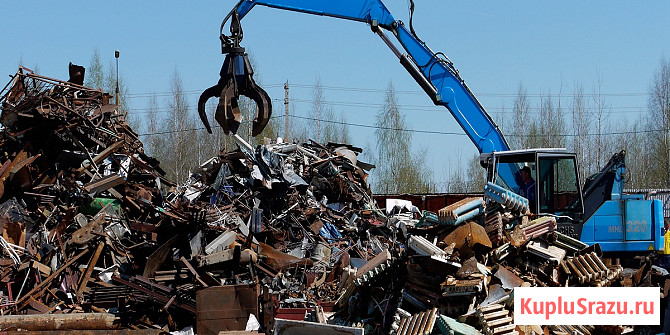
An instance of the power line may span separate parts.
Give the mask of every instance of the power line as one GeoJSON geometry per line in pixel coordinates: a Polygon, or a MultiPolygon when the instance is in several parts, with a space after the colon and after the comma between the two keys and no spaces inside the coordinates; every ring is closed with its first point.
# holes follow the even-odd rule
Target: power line
{"type": "MultiPolygon", "coordinates": [[[[138,134],[138,136],[151,136],[168,134],[175,133],[188,132],[193,131],[204,130],[207,128],[205,127],[201,127],[197,128],[181,129],[174,130],[170,130],[157,132],[149,133],[138,134]]],[[[285,115],[280,115],[278,116],[274,116],[269,119],[283,118],[284,116],[285,115]]],[[[239,123],[242,124],[247,124],[253,122],[251,121],[243,121],[239,123]]]]}
{"type": "MultiPolygon", "coordinates": [[[[300,116],[295,115],[291,115],[291,117],[310,120],[336,124],[360,127],[386,130],[403,131],[417,133],[421,133],[445,135],[450,135],[465,136],[467,135],[463,133],[422,130],[382,127],[364,124],[353,123],[331,120],[326,120],[300,116]]],[[[638,134],[669,131],[670,130],[657,129],[655,130],[629,131],[602,133],[574,134],[529,134],[525,135],[521,134],[513,134],[505,135],[505,137],[566,137],[589,136],[616,135],[638,134]]]]}
{"type": "MultiPolygon", "coordinates": [[[[619,92],[615,93],[583,93],[577,94],[571,93],[567,94],[535,93],[528,93],[524,94],[525,97],[534,98],[541,98],[556,97],[560,98],[589,97],[641,97],[648,96],[650,93],[638,92],[619,92]]],[[[319,87],[326,90],[365,93],[387,93],[387,89],[364,88],[335,86],[326,86],[322,85],[319,87]]],[[[162,92],[149,92],[129,94],[125,95],[126,98],[148,98],[154,96],[158,97],[171,96],[175,94],[171,91],[164,91],[162,92]]],[[[478,97],[518,97],[519,93],[492,93],[482,92],[473,94],[478,97]]],[[[425,92],[416,90],[394,90],[395,94],[425,95],[425,92]]],[[[313,84],[291,84],[291,87],[309,89],[313,89],[317,86],[313,84]]],[[[187,95],[201,94],[205,89],[198,90],[185,90],[181,92],[187,95]]],[[[283,83],[279,84],[274,84],[260,85],[264,88],[279,88],[283,87],[283,83]]]]}
{"type": "MultiPolygon", "coordinates": [[[[294,118],[343,125],[372,129],[389,130],[428,134],[446,135],[457,136],[466,136],[466,133],[456,132],[435,131],[429,130],[411,129],[384,127],[366,124],[346,122],[341,121],[321,119],[291,114],[289,116],[294,118]]],[[[508,137],[563,137],[592,136],[601,136],[641,134],[659,132],[665,132],[670,130],[658,129],[654,129],[652,130],[628,131],[601,133],[573,134],[509,134],[504,137],[508,137]]],[[[204,126],[199,128],[195,128],[175,130],[141,134],[138,136],[150,136],[174,133],[201,130],[207,129],[204,126]]],[[[280,118],[284,117],[284,115],[272,116],[271,119],[280,118]]],[[[243,121],[242,124],[248,123],[252,121],[243,121]]]]}
{"type": "MultiPolygon", "coordinates": [[[[601,108],[595,107],[581,108],[585,111],[596,111],[601,110],[607,114],[616,114],[643,113],[647,111],[646,107],[632,106],[620,106],[614,107],[601,108]]],[[[333,106],[361,108],[375,109],[378,110],[384,107],[384,104],[380,103],[352,102],[350,101],[321,101],[324,105],[333,106]]],[[[408,111],[436,111],[440,112],[444,111],[444,106],[425,105],[397,104],[400,109],[408,111]]],[[[497,114],[510,114],[514,113],[513,108],[495,107],[485,109],[497,114]]],[[[313,100],[292,98],[288,100],[291,103],[313,103],[313,100]]],[[[143,112],[135,114],[148,114],[151,110],[150,106],[146,108],[132,108],[128,111],[138,111],[143,112]]],[[[527,111],[536,112],[541,112],[543,109],[539,107],[526,108],[527,111]]],[[[170,108],[157,108],[155,112],[162,113],[170,112],[170,108]]],[[[283,103],[284,99],[275,98],[270,100],[283,103]]],[[[188,108],[197,109],[197,105],[187,105],[188,108]]],[[[570,112],[570,108],[565,108],[563,111],[570,112]]]]}
{"type": "Polygon", "coordinates": [[[447,135],[466,136],[466,134],[458,132],[453,132],[433,131],[427,130],[405,129],[399,128],[383,127],[371,125],[338,121],[332,120],[326,120],[308,117],[293,115],[290,116],[296,118],[329,123],[359,127],[386,130],[403,131],[407,132],[420,133],[432,134],[447,135]]]}
{"type": "MultiPolygon", "coordinates": [[[[605,111],[610,110],[608,113],[638,113],[643,112],[646,107],[632,106],[620,106],[616,107],[583,107],[580,109],[587,111],[601,110],[605,111]],[[612,112],[611,110],[620,110],[617,112],[612,112]]],[[[326,105],[352,107],[365,107],[381,109],[385,104],[379,103],[351,102],[335,101],[322,101],[320,102],[326,105]]],[[[443,110],[444,106],[426,105],[410,105],[398,104],[398,108],[406,110],[425,111],[430,111],[443,110]]],[[[497,107],[490,107],[485,110],[499,110],[503,112],[496,112],[498,113],[514,113],[513,108],[497,107]]],[[[293,98],[289,101],[296,103],[312,103],[314,100],[293,98]]],[[[531,111],[538,112],[543,110],[542,107],[532,107],[530,108],[526,108],[527,111],[531,111]]],[[[565,111],[570,111],[570,108],[560,108],[565,111]]],[[[284,101],[281,99],[271,99],[277,101],[284,101]]]]}
{"type": "Polygon", "coordinates": [[[624,135],[639,134],[661,132],[666,132],[670,130],[657,129],[653,130],[628,131],[600,133],[574,134],[524,134],[526,135],[520,134],[513,134],[507,135],[504,137],[527,137],[525,138],[532,137],[571,137],[592,136],[615,135],[624,135]]]}
{"type": "MultiPolygon", "coordinates": [[[[125,95],[126,98],[149,98],[154,96],[157,97],[173,96],[176,93],[172,91],[163,91],[161,92],[153,92],[133,93],[125,95]]],[[[180,92],[186,95],[202,94],[205,88],[198,90],[184,90],[180,92]]],[[[269,85],[261,85],[265,88],[270,88],[283,87],[283,84],[271,84],[269,85]]]]}
{"type": "MultiPolygon", "coordinates": [[[[583,97],[606,96],[626,97],[633,96],[647,96],[649,93],[631,92],[623,92],[619,93],[594,93],[568,94],[530,93],[523,94],[527,97],[575,97],[579,96],[583,97]]],[[[354,92],[373,93],[385,93],[389,90],[383,89],[363,88],[332,86],[323,86],[322,84],[321,88],[329,90],[354,92]]],[[[479,93],[472,93],[476,96],[501,97],[517,97],[519,93],[485,93],[481,92],[479,93]]],[[[410,94],[425,95],[425,92],[416,90],[394,90],[395,93],[404,94],[410,94]]],[[[292,84],[292,87],[303,88],[315,88],[315,85],[303,84],[292,84]]]]}

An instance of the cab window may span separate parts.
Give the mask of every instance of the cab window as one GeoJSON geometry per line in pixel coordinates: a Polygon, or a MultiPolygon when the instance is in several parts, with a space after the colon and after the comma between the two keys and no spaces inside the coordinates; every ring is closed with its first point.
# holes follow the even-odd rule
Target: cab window
{"type": "Polygon", "coordinates": [[[540,207],[539,213],[556,213],[581,211],[581,201],[579,193],[579,186],[577,180],[577,172],[574,158],[568,158],[543,157],[539,158],[538,179],[540,207]]]}

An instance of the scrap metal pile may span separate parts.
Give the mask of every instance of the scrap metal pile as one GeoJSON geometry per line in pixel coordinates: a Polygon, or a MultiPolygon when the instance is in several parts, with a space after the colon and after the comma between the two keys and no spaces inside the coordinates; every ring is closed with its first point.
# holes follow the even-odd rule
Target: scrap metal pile
{"type": "Polygon", "coordinates": [[[40,331],[51,315],[63,324],[80,322],[66,329],[128,329],[158,332],[179,330],[193,325],[198,335],[249,329],[265,331],[319,326],[316,331],[379,334],[511,334],[537,332],[570,333],[622,333],[630,327],[515,327],[512,323],[512,288],[522,286],[582,286],[641,285],[662,279],[650,265],[633,276],[624,274],[622,267],[605,265],[598,250],[557,232],[554,217],[530,217],[527,200],[493,184],[487,184],[484,197],[464,199],[435,213],[421,212],[403,201],[388,202],[384,211],[376,206],[367,183],[367,171],[374,167],[358,160],[359,148],[341,144],[269,144],[251,148],[238,137],[240,149],[211,158],[179,186],[166,179],[156,160],[145,154],[141,143],[104,92],[40,76],[21,68],[2,94],[0,190],[0,312],[24,319],[0,319],[0,330],[19,328],[40,331]],[[72,313],[83,313],[79,319],[66,319],[72,313]]]}

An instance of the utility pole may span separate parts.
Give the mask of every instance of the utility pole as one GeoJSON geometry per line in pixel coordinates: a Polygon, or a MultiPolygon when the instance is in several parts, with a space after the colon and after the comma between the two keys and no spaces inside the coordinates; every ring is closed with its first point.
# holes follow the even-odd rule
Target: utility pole
{"type": "MultiPolygon", "coordinates": [[[[248,134],[247,142],[250,143],[251,143],[252,139],[252,122],[253,118],[249,116],[248,119],[248,134]]],[[[258,107],[255,103],[254,106],[254,114],[252,115],[257,115],[258,111],[258,107]]],[[[262,138],[261,139],[262,141],[262,138]]]]}
{"type": "Polygon", "coordinates": [[[116,68],[116,86],[115,103],[117,106],[118,109],[119,101],[119,78],[118,80],[119,74],[118,64],[120,54],[118,48],[116,51],[115,49],[116,68]]]}
{"type": "Polygon", "coordinates": [[[288,79],[284,85],[285,95],[284,106],[285,104],[285,128],[284,139],[285,141],[288,139],[289,133],[288,135],[289,129],[289,88],[288,79]]]}

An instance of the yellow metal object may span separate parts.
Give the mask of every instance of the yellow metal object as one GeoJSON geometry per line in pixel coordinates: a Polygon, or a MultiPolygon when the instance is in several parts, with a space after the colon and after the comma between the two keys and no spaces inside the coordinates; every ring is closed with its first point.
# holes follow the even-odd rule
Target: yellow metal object
{"type": "Polygon", "coordinates": [[[665,232],[664,239],[664,244],[662,252],[662,254],[670,254],[670,230],[668,230],[665,232]]]}

